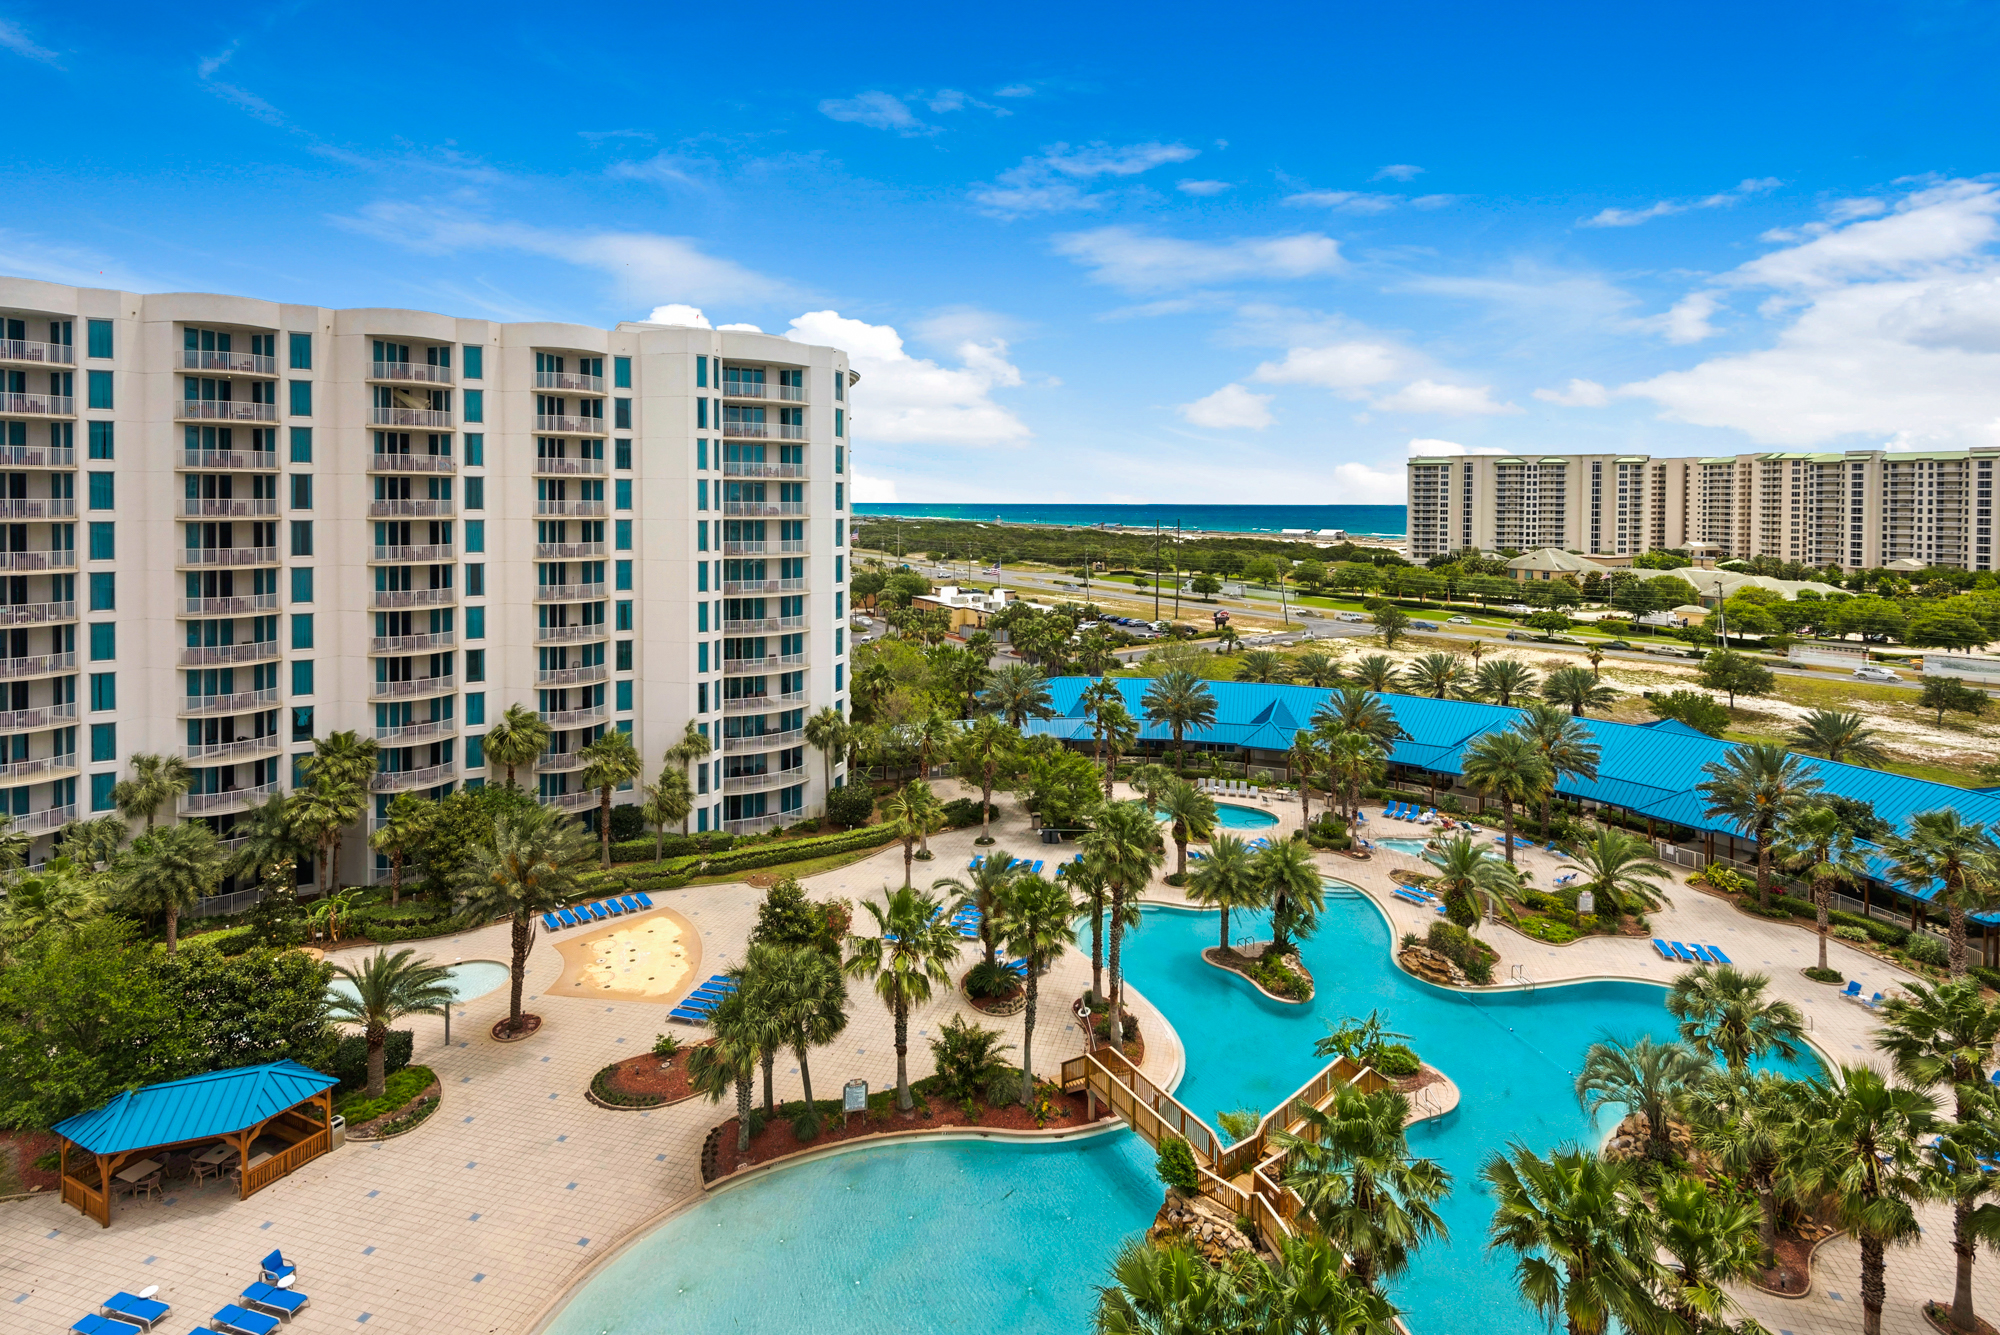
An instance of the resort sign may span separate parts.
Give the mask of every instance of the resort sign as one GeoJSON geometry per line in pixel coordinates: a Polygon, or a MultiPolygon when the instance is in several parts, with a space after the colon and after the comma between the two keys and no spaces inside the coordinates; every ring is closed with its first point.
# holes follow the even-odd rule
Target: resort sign
{"type": "Polygon", "coordinates": [[[853,1079],[846,1082],[843,1088],[843,1114],[866,1113],[869,1090],[868,1082],[863,1079],[853,1079]]]}

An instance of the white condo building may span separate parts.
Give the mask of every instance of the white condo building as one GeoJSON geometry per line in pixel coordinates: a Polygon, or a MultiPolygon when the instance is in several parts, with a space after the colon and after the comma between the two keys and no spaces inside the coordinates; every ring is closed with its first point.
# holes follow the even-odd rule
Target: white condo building
{"type": "Polygon", "coordinates": [[[2000,446],[1952,451],[1857,450],[1829,453],[1791,452],[1672,458],[1617,454],[1419,457],[1408,460],[1409,555],[1419,560],[1471,546],[1485,550],[1557,547],[1592,555],[1629,557],[1652,549],[1701,547],[1723,558],[1763,556],[1852,570],[1880,568],[1897,562],[1994,570],[1992,511],[1994,470],[2000,446]]]}
{"type": "MultiPolygon", "coordinates": [[[[802,722],[824,706],[844,710],[851,370],[842,351],[754,333],[640,324],[501,323],[396,309],[335,310],[208,294],[139,294],[0,278],[0,533],[5,535],[0,801],[39,851],[66,820],[105,812],[134,752],[182,755],[197,775],[177,814],[212,818],[223,835],[250,802],[293,787],[314,738],[349,728],[380,743],[373,821],[393,794],[501,782],[483,756],[483,733],[513,703],[537,709],[554,732],[548,751],[517,781],[588,817],[576,752],[607,727],[631,731],[651,776],[691,719],[715,744],[698,773],[694,829],[752,832],[820,810],[823,766],[807,757],[802,722]]],[[[368,879],[370,852],[350,838],[346,878],[368,879]]]]}

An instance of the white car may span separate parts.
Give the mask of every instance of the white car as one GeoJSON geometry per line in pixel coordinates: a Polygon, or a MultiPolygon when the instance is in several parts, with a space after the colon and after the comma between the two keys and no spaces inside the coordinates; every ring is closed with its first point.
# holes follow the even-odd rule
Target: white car
{"type": "Polygon", "coordinates": [[[1857,680],[1876,682],[1899,682],[1903,679],[1894,671],[1886,667],[1871,665],[1854,669],[1852,676],[1857,680]]]}
{"type": "Polygon", "coordinates": [[[1467,616],[1457,615],[1447,618],[1445,624],[1464,625],[1472,625],[1472,619],[1467,616]]]}
{"type": "Polygon", "coordinates": [[[1338,619],[1343,622],[1358,623],[1366,622],[1369,618],[1363,613],[1351,611],[1344,611],[1338,614],[1338,619]]]}

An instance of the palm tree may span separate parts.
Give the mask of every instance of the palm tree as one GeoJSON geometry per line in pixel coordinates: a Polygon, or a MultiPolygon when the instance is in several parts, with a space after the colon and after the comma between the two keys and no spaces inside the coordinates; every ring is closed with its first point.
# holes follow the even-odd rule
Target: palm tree
{"type": "Polygon", "coordinates": [[[1207,839],[1214,830],[1217,817],[1217,805],[1212,797],[1202,792],[1192,784],[1175,778],[1156,796],[1157,814],[1172,822],[1171,833],[1177,852],[1176,874],[1184,879],[1187,873],[1187,847],[1190,839],[1207,839]]]}
{"type": "Polygon", "coordinates": [[[1954,807],[1946,807],[1913,815],[1907,834],[1892,834],[1882,840],[1882,848],[1894,863],[1898,879],[1918,893],[1937,883],[1937,899],[1947,907],[1949,926],[1949,967],[1954,979],[1966,975],[1967,912],[1991,906],[2000,855],[1985,824],[1964,821],[1954,807]]]}
{"type": "Polygon", "coordinates": [[[1220,918],[1220,949],[1226,952],[1229,948],[1229,915],[1232,909],[1253,910],[1265,907],[1269,902],[1268,892],[1258,872],[1253,855],[1242,838],[1219,832],[1212,840],[1209,852],[1189,878],[1187,893],[1189,899],[1205,907],[1218,909],[1220,918]]]}
{"type": "Polygon", "coordinates": [[[1528,665],[1512,658],[1500,658],[1481,664],[1473,675],[1472,693],[1481,699],[1503,706],[1512,706],[1531,695],[1537,687],[1539,678],[1528,665]]]}
{"type": "Polygon", "coordinates": [[[1775,744],[1745,743],[1732,748],[1721,761],[1707,762],[1701,772],[1708,777],[1696,789],[1706,800],[1706,816],[1725,818],[1754,841],[1757,858],[1757,880],[1760,908],[1769,909],[1770,845],[1774,832],[1799,803],[1821,790],[1822,780],[1808,769],[1804,761],[1775,744]]]}
{"type": "Polygon", "coordinates": [[[1575,1095],[1586,1114],[1594,1119],[1600,1109],[1614,1104],[1644,1116],[1648,1126],[1648,1155],[1657,1162],[1669,1162],[1673,1157],[1669,1128],[1669,1109],[1707,1073],[1711,1064],[1706,1054],[1684,1043],[1660,1043],[1645,1035],[1631,1042],[1603,1041],[1590,1044],[1575,1080],[1575,1095]]]}
{"type": "Polygon", "coordinates": [[[1184,736],[1190,728],[1209,728],[1216,720],[1216,703],[1213,693],[1206,682],[1187,669],[1175,668],[1153,680],[1146,690],[1141,701],[1147,721],[1169,728],[1174,745],[1176,771],[1184,765],[1184,736]]]}
{"type": "Polygon", "coordinates": [[[1582,782],[1595,781],[1602,752],[1589,729],[1577,718],[1543,701],[1531,700],[1514,728],[1531,740],[1542,755],[1548,773],[1541,794],[1541,823],[1545,837],[1550,833],[1552,800],[1557,782],[1565,777],[1582,782]]]}
{"type": "Polygon", "coordinates": [[[315,740],[313,754],[303,762],[308,778],[316,781],[323,775],[330,781],[344,784],[365,785],[376,771],[379,746],[373,738],[362,738],[356,730],[339,730],[315,740]]]}
{"type": "Polygon", "coordinates": [[[236,849],[229,863],[229,872],[259,880],[276,875],[280,865],[294,867],[312,856],[312,842],[297,829],[296,813],[291,802],[282,796],[274,795],[259,803],[253,803],[239,815],[232,833],[244,841],[236,849]]]}
{"type": "Polygon", "coordinates": [[[833,707],[825,706],[809,717],[804,724],[803,734],[806,744],[821,752],[824,766],[824,793],[829,794],[834,790],[832,770],[838,756],[843,755],[852,740],[853,726],[833,707]]]}
{"type": "Polygon", "coordinates": [[[1966,978],[1932,986],[1914,980],[1901,983],[1899,994],[1883,1003],[1884,1019],[1875,1039],[1876,1048],[1890,1055],[1897,1075],[1916,1088],[1928,1088],[1945,1082],[1958,1094],[1954,1117],[1963,1124],[1976,1112],[1968,1103],[1966,1091],[1986,1084],[1995,1043],[2000,1041],[2000,1003],[1986,1004],[1979,982],[1966,978]]]}
{"type": "Polygon", "coordinates": [[[957,725],[938,711],[932,710],[921,713],[903,726],[903,740],[906,747],[916,755],[920,777],[929,779],[958,732],[957,725]]]}
{"type": "Polygon", "coordinates": [[[1934,1105],[1927,1094],[1890,1084],[1878,1071],[1866,1065],[1842,1065],[1838,1080],[1815,1080],[1807,1086],[1789,1174],[1798,1189],[1819,1202],[1838,1226],[1854,1233],[1861,1249],[1862,1335],[1880,1335],[1885,1291],[1885,1256],[1888,1245],[1908,1245],[1920,1232],[1913,1205],[1926,1194],[1919,1172],[1918,1141],[1935,1127],[1934,1105]]]}
{"type": "Polygon", "coordinates": [[[1311,781],[1315,771],[1323,765],[1324,757],[1315,734],[1308,730],[1302,730],[1295,735],[1286,755],[1287,774],[1296,776],[1300,793],[1302,829],[1310,825],[1310,803],[1311,781]]]}
{"type": "Polygon", "coordinates": [[[377,767],[378,744],[373,738],[363,738],[354,730],[340,730],[315,740],[313,753],[301,762],[309,787],[293,795],[301,825],[314,831],[316,846],[322,853],[323,894],[330,894],[337,884],[345,829],[361,819],[367,808],[368,785],[377,767]]]}
{"type": "MultiPolygon", "coordinates": [[[[1091,940],[1092,996],[1104,998],[1103,969],[1104,918],[1109,904],[1111,889],[1101,859],[1086,853],[1080,858],[1057,868],[1057,878],[1075,890],[1079,897],[1076,903],[1077,911],[1089,918],[1091,940]]],[[[1077,930],[1080,939],[1083,925],[1079,922],[1077,930]]]]}
{"type": "Polygon", "coordinates": [[[1462,752],[1461,770],[1466,780],[1484,797],[1497,796],[1503,807],[1504,856],[1510,865],[1515,861],[1513,810],[1515,802],[1525,802],[1541,790],[1550,775],[1549,767],[1535,743],[1520,733],[1510,730],[1484,733],[1462,752]]]}
{"type": "Polygon", "coordinates": [[[1653,846],[1640,836],[1610,826],[1602,827],[1595,838],[1583,843],[1568,856],[1579,879],[1572,888],[1593,893],[1599,915],[1608,911],[1617,918],[1658,908],[1665,898],[1660,882],[1671,878],[1668,869],[1652,858],[1653,846]]]}
{"type": "Polygon", "coordinates": [[[1101,766],[1104,762],[1104,735],[1102,711],[1106,706],[1115,704],[1122,707],[1123,697],[1117,682],[1108,678],[1101,678],[1084,688],[1079,697],[1079,704],[1083,717],[1092,724],[1095,747],[1095,760],[1101,766]]]}
{"type": "Polygon", "coordinates": [[[177,952],[178,917],[221,882],[225,869],[222,848],[211,827],[204,821],[191,821],[144,833],[121,855],[113,870],[119,902],[142,914],[164,916],[167,953],[177,952]]]}
{"type": "Polygon", "coordinates": [[[1973,1302],[1972,1271],[1978,1245],[2000,1248],[2000,1169],[1991,1166],[2000,1152],[2000,1132],[1995,1132],[1993,1098],[1980,1092],[1981,1116],[1946,1128],[1928,1150],[1920,1173],[1923,1192],[1933,1200],[1949,1202],[1953,1215],[1953,1247],[1956,1271],[1951,1319],[1954,1329],[1972,1333],[1985,1323],[1978,1321],[1973,1302]]]}
{"type": "Polygon", "coordinates": [[[352,990],[329,988],[326,995],[329,1016],[363,1025],[367,1056],[367,1097],[379,1100],[385,1093],[384,1054],[390,1027],[404,1017],[444,1012],[455,999],[447,968],[427,958],[415,959],[415,949],[406,947],[392,954],[380,950],[356,968],[332,965],[332,976],[345,980],[352,990]]]}
{"type": "Polygon", "coordinates": [[[1788,741],[1795,749],[1823,756],[1830,761],[1843,762],[1869,768],[1880,768],[1887,762],[1886,754],[1876,739],[1878,735],[1861,714],[1816,708],[1809,712],[1795,728],[1788,741]]]}
{"type": "Polygon", "coordinates": [[[473,844],[455,876],[455,888],[469,916],[489,922],[505,919],[511,921],[511,985],[508,1033],[518,1033],[523,1026],[522,999],[527,959],[535,938],[535,916],[561,908],[576,889],[580,872],[591,856],[588,839],[578,826],[556,810],[538,805],[503,811],[495,820],[491,836],[473,844]]]}
{"type": "Polygon", "coordinates": [[[1254,649],[1246,652],[1238,662],[1234,676],[1235,680],[1260,683],[1281,683],[1289,680],[1291,673],[1285,657],[1279,652],[1269,649],[1254,649]]]}
{"type": "Polygon", "coordinates": [[[1615,1320],[1628,1330],[1643,1331],[1657,1328],[1648,1291],[1660,1278],[1646,1212],[1628,1168],[1573,1145],[1558,1148],[1545,1161],[1518,1140],[1488,1160],[1481,1173],[1497,1202],[1489,1230],[1489,1249],[1515,1252],[1517,1285],[1523,1296],[1552,1326],[1560,1319],[1569,1335],[1605,1335],[1615,1320]]]}
{"type": "Polygon", "coordinates": [[[640,808],[642,818],[655,829],[655,862],[662,860],[664,829],[669,825],[686,820],[693,807],[694,793],[686,773],[668,762],[663,764],[658,782],[643,789],[645,799],[640,808]]]}
{"type": "Polygon", "coordinates": [[[1324,884],[1310,848],[1302,839],[1285,839],[1268,845],[1251,857],[1252,869],[1271,908],[1272,951],[1283,953],[1293,950],[1291,937],[1309,938],[1317,929],[1317,915],[1325,910],[1324,884]]]}
{"type": "MultiPolygon", "coordinates": [[[[701,725],[690,719],[685,722],[682,737],[664,753],[663,760],[681,765],[686,772],[712,752],[714,745],[701,725]]],[[[687,816],[683,815],[683,834],[687,834],[687,816]]],[[[694,789],[699,792],[699,784],[694,785],[694,789]]]]}
{"type": "Polygon", "coordinates": [[[985,962],[990,965],[997,964],[997,941],[1001,911],[1013,883],[1029,873],[1026,864],[1004,850],[996,850],[985,855],[978,866],[962,877],[945,877],[934,880],[931,889],[942,894],[950,891],[955,897],[951,902],[952,910],[968,906],[976,909],[980,922],[979,930],[985,962]]]}
{"type": "Polygon", "coordinates": [[[690,1050],[685,1069],[693,1089],[717,1104],[733,1090],[737,1108],[737,1150],[740,1155],[749,1149],[753,1081],[760,1050],[751,1027],[744,1021],[747,1003],[740,991],[729,993],[710,1013],[707,1021],[714,1035],[713,1041],[690,1050]]]}
{"type": "Polygon", "coordinates": [[[1804,1018],[1797,1006],[1786,1000],[1767,1000],[1762,996],[1770,981],[1765,975],[1740,971],[1731,965],[1698,964],[1681,973],[1670,988],[1666,1003],[1668,1012],[1681,1022],[1679,1031],[1684,1042],[1704,1048],[1739,1073],[1751,1060],[1773,1051],[1788,1061],[1796,1059],[1803,1041],[1804,1018]]]}
{"type": "Polygon", "coordinates": [[[551,731],[538,713],[517,702],[508,707],[501,717],[485,734],[484,750],[489,762],[505,767],[507,788],[516,788],[516,768],[534,763],[550,743],[551,731]]]}
{"type": "MultiPolygon", "coordinates": [[[[1242,1312],[1248,1301],[1235,1276],[1208,1264],[1201,1256],[1175,1240],[1159,1246],[1137,1236],[1126,1243],[1112,1263],[1111,1284],[1098,1287],[1098,1307],[1094,1327],[1096,1335],[1186,1335],[1247,1329],[1242,1312]]],[[[1355,1328],[1343,1325],[1322,1327],[1330,1335],[1355,1328]]],[[[1332,1274],[1338,1277],[1337,1259],[1332,1274]]]]}
{"type": "Polygon", "coordinates": [[[943,820],[943,809],[930,786],[921,779],[912,779],[892,794],[883,805],[884,818],[895,825],[904,848],[905,888],[911,888],[914,856],[919,839],[927,843],[928,833],[940,827],[943,820]]]}
{"type": "Polygon", "coordinates": [[[1066,887],[1037,876],[1025,876],[1013,881],[1002,898],[1000,928],[1009,952],[1025,964],[1026,974],[1021,1103],[1031,1107],[1034,1086],[1032,1065],[1033,1037],[1037,1015],[1039,978],[1053,965],[1069,942],[1073,908],[1066,887]]]}
{"type": "Polygon", "coordinates": [[[1438,869],[1431,887],[1445,905],[1450,919],[1462,926],[1473,927],[1483,913],[1490,919],[1499,916],[1517,918],[1506,897],[1520,891],[1518,872],[1469,835],[1457,835],[1424,852],[1425,860],[1438,869]]]}
{"type": "Polygon", "coordinates": [[[1760,1212],[1755,1204],[1724,1188],[1714,1188],[1698,1177],[1680,1174],[1661,1183],[1653,1194],[1653,1228],[1659,1247],[1672,1259],[1662,1296],[1686,1331],[1727,1330],[1724,1318],[1738,1307],[1723,1286],[1753,1278],[1761,1268],[1758,1235],[1760,1212]]]}
{"type": "Polygon", "coordinates": [[[643,771],[643,763],[631,734],[618,727],[611,727],[581,749],[579,756],[584,765],[581,776],[584,787],[597,789],[600,796],[598,823],[601,869],[610,867],[610,826],[612,791],[634,781],[643,771]]]}
{"type": "Polygon", "coordinates": [[[1601,646],[1593,644],[1586,651],[1585,657],[1590,666],[1593,678],[1601,679],[1601,665],[1605,656],[1605,651],[1601,646]]]}
{"type": "Polygon", "coordinates": [[[1356,732],[1366,736],[1386,753],[1403,733],[1391,709],[1372,688],[1357,685],[1336,687],[1329,698],[1313,716],[1313,728],[1320,737],[1329,739],[1345,732],[1356,732]]]}
{"type": "Polygon", "coordinates": [[[1105,749],[1104,791],[1106,800],[1111,800],[1116,776],[1121,759],[1137,741],[1139,734],[1139,725],[1121,701],[1109,701],[1099,707],[1097,727],[1105,749]]]}
{"type": "Polygon", "coordinates": [[[810,1049],[829,1043],[844,1030],[848,1021],[846,978],[838,961],[811,945],[784,947],[761,944],[750,947],[751,1006],[765,1009],[798,1063],[808,1128],[818,1127],[818,1113],[813,1097],[809,1061],[810,1049]]]}
{"type": "Polygon", "coordinates": [[[1751,1184],[1760,1206],[1759,1251],[1767,1266],[1775,1261],[1774,1247],[1778,1217],[1777,1188],[1787,1149],[1787,1141],[1798,1121],[1797,1110],[1805,1083],[1776,1072],[1712,1068],[1680,1099],[1680,1108],[1693,1124],[1693,1144],[1711,1163],[1751,1184]]]}
{"type": "Polygon", "coordinates": [[[1328,688],[1340,680],[1341,674],[1337,661],[1334,657],[1319,649],[1308,649],[1292,660],[1292,669],[1295,678],[1299,683],[1317,688],[1328,688]]]}
{"type": "Polygon", "coordinates": [[[1852,884],[1867,873],[1866,863],[1856,853],[1854,840],[1839,812],[1829,806],[1810,804],[1797,808],[1778,828],[1774,860],[1806,881],[1817,912],[1818,970],[1828,971],[1828,944],[1831,897],[1834,887],[1852,884]]]}
{"type": "Polygon", "coordinates": [[[1108,961],[1112,1023],[1116,1028],[1122,1017],[1121,945],[1126,925],[1126,904],[1136,900],[1164,860],[1162,841],[1150,806],[1142,802],[1129,801],[1108,804],[1097,812],[1092,828],[1077,840],[1087,859],[1095,859],[1111,892],[1108,961]]]}
{"type": "Polygon", "coordinates": [[[1379,694],[1394,691],[1400,683],[1400,675],[1394,660],[1385,654],[1371,654],[1360,659],[1355,668],[1355,680],[1361,689],[1379,694]]]}
{"type": "Polygon", "coordinates": [[[401,792],[389,802],[384,820],[369,838],[370,847],[389,856],[391,867],[391,906],[399,904],[405,860],[421,848],[428,837],[436,814],[436,804],[413,793],[401,792]]]}
{"type": "Polygon", "coordinates": [[[1462,656],[1447,652],[1433,652],[1419,656],[1406,668],[1403,681],[1414,693],[1442,700],[1467,693],[1469,673],[1462,656]]]}
{"type": "Polygon", "coordinates": [[[1040,669],[1024,663],[1008,663],[993,671],[986,687],[980,694],[980,702],[985,709],[1001,716],[1016,730],[1023,728],[1030,719],[1046,719],[1054,716],[1047,679],[1040,669]]]}
{"type": "Polygon", "coordinates": [[[1387,752],[1372,737],[1362,731],[1340,733],[1328,741],[1325,761],[1329,777],[1337,786],[1342,799],[1342,816],[1351,822],[1358,806],[1360,791],[1369,781],[1380,776],[1387,768],[1387,752]]]}
{"type": "Polygon", "coordinates": [[[990,715],[979,717],[964,725],[958,735],[954,750],[959,775],[978,786],[981,794],[981,832],[978,842],[982,845],[991,845],[990,816],[993,794],[1022,740],[1018,731],[999,718],[990,715]]]}
{"type": "Polygon", "coordinates": [[[1405,1096],[1391,1089],[1368,1093],[1341,1085],[1324,1108],[1309,1105],[1298,1108],[1298,1131],[1278,1130],[1271,1139],[1286,1152],[1285,1182],[1299,1193],[1303,1209],[1322,1237],[1349,1257],[1354,1282],[1372,1288],[1406,1270],[1413,1251],[1430,1240],[1448,1238],[1448,1230],[1435,1205],[1451,1192],[1451,1175],[1433,1160],[1411,1155],[1405,1131],[1410,1109],[1405,1096]]]}
{"type": "Polygon", "coordinates": [[[190,790],[194,778],[192,770],[181,757],[136,753],[131,756],[132,777],[118,782],[113,788],[112,797],[118,811],[129,819],[143,818],[147,829],[153,829],[158,808],[190,790]]]}
{"type": "Polygon", "coordinates": [[[845,968],[848,975],[873,979],[876,993],[892,1012],[897,1063],[897,1107],[907,1113],[913,1108],[907,1071],[909,1011],[930,1002],[933,986],[950,983],[950,968],[961,942],[943,914],[938,900],[907,887],[897,890],[884,889],[881,902],[864,901],[863,906],[874,920],[878,934],[866,937],[850,934],[846,941],[850,952],[845,968]]]}
{"type": "Polygon", "coordinates": [[[1583,717],[1589,709],[1601,709],[1610,705],[1617,698],[1617,691],[1602,685],[1590,669],[1572,666],[1556,669],[1541,683],[1540,692],[1543,698],[1570,710],[1575,717],[1583,717]]]}

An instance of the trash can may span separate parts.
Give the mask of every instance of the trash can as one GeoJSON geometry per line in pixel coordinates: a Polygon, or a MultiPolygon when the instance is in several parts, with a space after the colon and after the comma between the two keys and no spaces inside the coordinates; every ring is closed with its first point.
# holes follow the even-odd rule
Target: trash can
{"type": "Polygon", "coordinates": [[[344,1116],[335,1113],[330,1120],[330,1141],[329,1148],[338,1148],[344,1144],[346,1123],[344,1116]]]}
{"type": "Polygon", "coordinates": [[[1042,842],[1047,845],[1055,845],[1061,843],[1061,834],[1059,830],[1052,828],[1044,828],[1041,832],[1042,842]]]}

